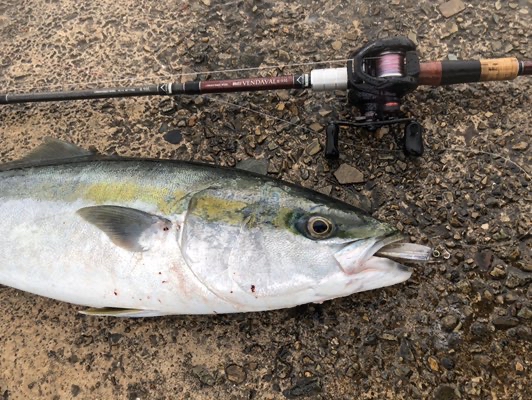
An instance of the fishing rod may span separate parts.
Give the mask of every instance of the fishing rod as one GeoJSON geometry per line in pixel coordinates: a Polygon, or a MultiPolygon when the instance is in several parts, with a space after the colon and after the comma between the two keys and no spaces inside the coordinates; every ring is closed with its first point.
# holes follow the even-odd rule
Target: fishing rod
{"type": "Polygon", "coordinates": [[[360,114],[351,121],[341,120],[331,121],[326,128],[325,156],[330,159],[337,159],[340,153],[338,146],[340,127],[364,128],[373,131],[383,126],[402,126],[404,134],[399,140],[406,155],[416,157],[423,155],[423,127],[419,122],[404,115],[400,110],[402,97],[416,89],[420,85],[437,86],[488,81],[511,80],[519,76],[532,75],[532,61],[521,61],[516,58],[505,58],[470,61],[459,60],[420,62],[415,43],[401,36],[370,42],[349,55],[346,67],[337,68],[315,69],[308,73],[281,76],[215,80],[191,81],[180,83],[174,82],[131,87],[122,87],[67,91],[0,94],[0,104],[4,104],[147,96],[171,96],[290,89],[311,89],[317,91],[347,90],[349,103],[360,110],[360,114]]]}

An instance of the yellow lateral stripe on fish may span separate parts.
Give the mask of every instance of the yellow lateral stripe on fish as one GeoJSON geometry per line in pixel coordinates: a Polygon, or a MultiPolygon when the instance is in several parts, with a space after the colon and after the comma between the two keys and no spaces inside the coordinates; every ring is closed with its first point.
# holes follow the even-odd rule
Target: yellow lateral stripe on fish
{"type": "Polygon", "coordinates": [[[90,184],[86,187],[80,187],[80,195],[85,199],[94,201],[97,204],[102,204],[133,201],[140,201],[155,204],[159,210],[165,213],[178,210],[178,204],[186,194],[181,190],[170,190],[169,188],[158,186],[149,186],[131,182],[99,182],[90,184]]]}

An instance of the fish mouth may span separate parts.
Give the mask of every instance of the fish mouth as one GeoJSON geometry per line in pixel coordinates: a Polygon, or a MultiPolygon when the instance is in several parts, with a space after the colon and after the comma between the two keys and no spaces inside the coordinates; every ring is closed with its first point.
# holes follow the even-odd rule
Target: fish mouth
{"type": "Polygon", "coordinates": [[[432,253],[431,247],[410,243],[402,243],[402,235],[393,234],[389,236],[383,236],[350,242],[333,255],[341,270],[361,283],[362,287],[360,291],[369,290],[391,285],[405,281],[411,276],[412,272],[409,268],[394,260],[427,261],[432,253]]]}

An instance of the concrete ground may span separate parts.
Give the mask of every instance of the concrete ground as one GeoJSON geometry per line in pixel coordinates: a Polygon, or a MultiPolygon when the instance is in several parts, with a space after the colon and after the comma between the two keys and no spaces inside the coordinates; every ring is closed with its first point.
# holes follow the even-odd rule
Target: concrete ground
{"type": "MultiPolygon", "coordinates": [[[[426,155],[414,161],[403,157],[391,134],[342,131],[340,161],[329,162],[323,158],[324,127],[330,118],[348,119],[354,110],[346,104],[345,93],[282,92],[201,96],[177,99],[149,98],[0,106],[0,161],[10,161],[33,149],[45,136],[60,138],[108,154],[193,160],[232,166],[246,159],[259,159],[270,175],[330,194],[369,210],[373,215],[397,226],[408,237],[436,248],[432,261],[416,268],[413,277],[404,284],[315,305],[258,314],[130,319],[96,318],[77,314],[80,308],[1,286],[0,290],[0,395],[4,399],[213,399],[259,399],[296,398],[341,399],[531,399],[532,279],[530,251],[531,78],[524,77],[511,81],[438,88],[423,87],[405,99],[405,111],[426,126],[426,155]],[[335,173],[343,164],[356,168],[344,178],[354,183],[340,184],[335,173]]],[[[167,82],[172,80],[282,74],[315,68],[311,63],[344,58],[367,40],[402,34],[416,40],[422,59],[507,57],[532,58],[530,38],[531,0],[466,1],[444,18],[438,0],[343,1],[209,0],[173,1],[90,1],[1,0],[0,5],[0,93],[167,82]],[[211,72],[262,67],[259,71],[211,72]]]]}

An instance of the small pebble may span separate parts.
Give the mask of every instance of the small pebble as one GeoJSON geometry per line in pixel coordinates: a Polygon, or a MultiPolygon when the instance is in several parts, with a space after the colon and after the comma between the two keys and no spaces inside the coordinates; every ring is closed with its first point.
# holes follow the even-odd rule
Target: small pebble
{"type": "Polygon", "coordinates": [[[234,364],[230,364],[232,365],[227,366],[225,370],[225,372],[227,379],[231,382],[236,384],[240,384],[244,382],[246,379],[247,375],[245,370],[241,366],[234,364]]]}
{"type": "Polygon", "coordinates": [[[441,13],[445,18],[449,18],[461,12],[465,9],[465,4],[460,0],[451,0],[444,3],[439,6],[439,9],[441,13]]]}
{"type": "Polygon", "coordinates": [[[446,316],[441,320],[443,330],[450,332],[456,327],[458,323],[458,318],[454,315],[450,314],[446,316]]]}
{"type": "Polygon", "coordinates": [[[183,136],[180,130],[175,129],[169,131],[163,135],[164,140],[172,144],[178,144],[182,141],[183,137],[183,136]]]}
{"type": "Polygon", "coordinates": [[[432,371],[437,372],[439,371],[439,364],[437,359],[433,356],[429,356],[427,361],[432,371]]]}
{"type": "Polygon", "coordinates": [[[364,182],[364,177],[363,173],[356,168],[350,165],[346,164],[342,164],[336,171],[334,175],[340,184],[344,184],[359,183],[364,182]]]}
{"type": "Polygon", "coordinates": [[[522,141],[512,146],[512,150],[523,151],[527,149],[529,145],[528,142],[522,141]]]}
{"type": "Polygon", "coordinates": [[[72,385],[71,387],[71,391],[72,397],[76,397],[81,392],[81,388],[77,385],[72,385]]]}
{"type": "Polygon", "coordinates": [[[175,102],[171,99],[163,99],[159,104],[159,110],[162,114],[166,115],[170,115],[176,112],[177,108],[175,102]]]}
{"type": "Polygon", "coordinates": [[[489,335],[489,330],[486,324],[479,322],[476,321],[472,323],[470,327],[470,331],[475,337],[479,338],[483,338],[489,335]]]}
{"type": "Polygon", "coordinates": [[[521,308],[517,314],[518,317],[524,319],[532,319],[532,310],[529,308],[525,306],[521,308]]]}
{"type": "Polygon", "coordinates": [[[519,361],[516,361],[515,366],[515,368],[516,372],[520,373],[524,372],[525,368],[523,364],[519,361]]]}
{"type": "Polygon", "coordinates": [[[210,386],[214,385],[215,381],[215,379],[204,366],[194,366],[191,370],[192,374],[196,376],[201,383],[205,385],[210,386]]]}
{"type": "Polygon", "coordinates": [[[505,283],[507,287],[511,289],[519,287],[524,286],[532,282],[532,273],[528,272],[512,267],[508,267],[507,271],[508,275],[505,283]]]}
{"type": "Polygon", "coordinates": [[[312,156],[315,155],[321,151],[321,145],[318,139],[314,139],[305,149],[305,151],[308,155],[312,156]]]}
{"type": "Polygon", "coordinates": [[[434,393],[433,399],[436,400],[452,400],[460,398],[457,396],[455,388],[451,386],[447,385],[444,385],[437,387],[434,393]]]}
{"type": "Polygon", "coordinates": [[[250,158],[237,163],[236,168],[252,172],[263,175],[266,175],[268,171],[268,159],[264,158],[262,159],[258,159],[250,158]]]}
{"type": "Polygon", "coordinates": [[[333,49],[338,51],[339,50],[342,48],[342,42],[337,40],[332,43],[332,47],[333,49]]]}
{"type": "Polygon", "coordinates": [[[455,364],[453,360],[449,358],[445,357],[443,357],[441,361],[442,366],[446,369],[448,370],[452,370],[454,368],[455,364]]]}
{"type": "Polygon", "coordinates": [[[441,39],[444,39],[449,37],[453,34],[457,32],[458,32],[459,29],[457,24],[455,22],[449,21],[446,23],[442,31],[441,39]]]}
{"type": "Polygon", "coordinates": [[[505,276],[506,278],[506,272],[504,267],[499,265],[497,265],[493,267],[493,268],[490,272],[490,276],[494,278],[495,279],[503,279],[505,276]]]}
{"type": "Polygon", "coordinates": [[[517,318],[508,316],[498,316],[500,317],[495,317],[492,321],[492,322],[496,329],[503,330],[511,328],[516,326],[519,325],[519,321],[517,318]]]}
{"type": "Polygon", "coordinates": [[[316,132],[323,132],[324,130],[323,126],[321,124],[317,123],[314,123],[312,124],[308,127],[316,132]]]}
{"type": "Polygon", "coordinates": [[[332,191],[332,185],[327,185],[327,186],[319,188],[316,190],[319,192],[326,195],[330,195],[332,191]]]}

